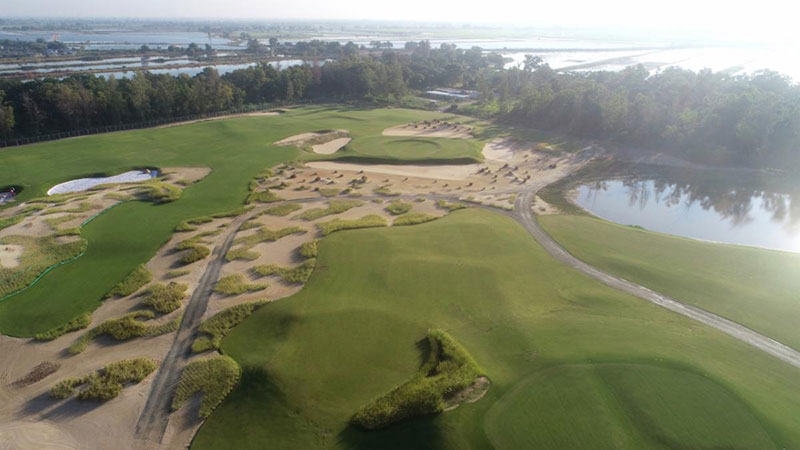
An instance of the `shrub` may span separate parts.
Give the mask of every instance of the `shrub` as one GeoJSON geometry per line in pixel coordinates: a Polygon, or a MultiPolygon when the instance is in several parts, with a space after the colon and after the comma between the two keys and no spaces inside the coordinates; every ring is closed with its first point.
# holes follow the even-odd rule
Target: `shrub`
{"type": "Polygon", "coordinates": [[[479,377],[484,377],[485,373],[465,350],[445,332],[440,330],[430,330],[425,338],[429,348],[427,360],[415,376],[405,383],[358,410],[351,421],[367,429],[375,429],[382,428],[398,421],[421,415],[440,413],[448,406],[447,399],[477,382],[479,377]]]}
{"type": "Polygon", "coordinates": [[[302,209],[302,205],[295,203],[285,203],[270,207],[263,211],[263,214],[271,215],[276,216],[285,216],[300,209],[302,209]]]}
{"type": "Polygon", "coordinates": [[[205,258],[210,255],[210,249],[204,246],[200,245],[196,245],[189,250],[178,260],[182,264],[187,265],[205,258]]]}
{"type": "Polygon", "coordinates": [[[106,294],[106,298],[114,296],[122,297],[130,295],[137,291],[152,280],[152,274],[142,265],[140,265],[130,273],[106,294]]]}
{"type": "Polygon", "coordinates": [[[299,251],[300,255],[305,258],[315,258],[318,253],[318,246],[319,240],[312,240],[302,244],[299,251]]]}
{"type": "Polygon", "coordinates": [[[435,220],[438,218],[435,216],[423,213],[409,213],[397,218],[393,222],[393,226],[399,226],[412,225],[419,224],[435,220]]]}
{"type": "Polygon", "coordinates": [[[248,292],[263,290],[267,288],[268,284],[248,283],[243,274],[234,274],[221,278],[216,284],[213,291],[223,295],[239,295],[248,292]]]}
{"type": "Polygon", "coordinates": [[[68,353],[73,354],[78,354],[85,350],[91,341],[103,335],[107,335],[118,341],[123,341],[138,337],[149,336],[155,336],[176,330],[179,325],[182,318],[180,315],[168,322],[161,324],[150,325],[138,319],[152,319],[155,315],[152,311],[146,310],[142,310],[133,312],[116,319],[109,319],[105,321],[80,337],[67,349],[68,353]]]}
{"type": "Polygon", "coordinates": [[[237,247],[239,248],[232,249],[228,251],[225,257],[227,261],[242,260],[246,260],[251,261],[257,259],[260,255],[259,253],[249,249],[245,247],[237,247]]]}
{"type": "Polygon", "coordinates": [[[236,305],[223,310],[201,323],[199,327],[199,333],[207,335],[196,338],[192,345],[192,352],[199,353],[213,349],[219,349],[222,339],[237,325],[250,315],[254,311],[268,302],[266,301],[260,301],[236,305]]]}
{"type": "Polygon", "coordinates": [[[279,201],[284,200],[274,193],[268,190],[265,191],[261,191],[255,192],[250,193],[247,198],[246,203],[251,203],[255,202],[264,203],[270,203],[279,201]]]}
{"type": "Polygon", "coordinates": [[[211,413],[224,399],[234,387],[241,377],[241,369],[234,360],[226,356],[219,356],[211,358],[193,361],[186,366],[182,374],[172,402],[172,410],[175,411],[179,409],[193,396],[198,392],[202,393],[202,397],[199,414],[200,418],[207,418],[211,413]]]}
{"type": "Polygon", "coordinates": [[[341,190],[337,188],[318,188],[317,191],[324,197],[333,197],[337,195],[341,192],[341,190]]]}
{"type": "Polygon", "coordinates": [[[283,267],[273,264],[257,266],[253,268],[253,272],[261,276],[279,275],[285,282],[290,283],[298,284],[307,282],[311,275],[315,266],[316,261],[314,257],[306,260],[298,266],[290,267],[283,267]]]}
{"type": "Polygon", "coordinates": [[[385,208],[387,212],[393,215],[400,215],[408,213],[412,209],[413,205],[408,203],[403,202],[399,200],[394,200],[385,208]]]}
{"type": "Polygon", "coordinates": [[[342,213],[355,207],[362,206],[363,202],[359,200],[329,200],[327,208],[311,208],[293,217],[309,221],[314,220],[325,216],[342,213]]]}
{"type": "Polygon", "coordinates": [[[142,184],[144,188],[142,195],[147,199],[159,203],[168,203],[179,199],[182,194],[182,189],[178,187],[168,183],[154,179],[151,179],[142,184]]]}
{"type": "Polygon", "coordinates": [[[299,227],[293,226],[295,227],[287,227],[277,230],[272,230],[266,227],[262,227],[254,233],[247,236],[237,238],[234,240],[234,244],[240,244],[247,248],[249,248],[261,242],[276,241],[281,238],[293,234],[303,234],[307,232],[307,230],[299,227]]]}
{"type": "Polygon", "coordinates": [[[67,333],[87,328],[91,322],[91,313],[85,313],[75,318],[64,324],[41,333],[35,334],[34,339],[40,341],[48,341],[53,340],[67,333]]]}
{"type": "Polygon", "coordinates": [[[180,308],[182,301],[185,297],[188,286],[184,284],[179,284],[171,281],[168,285],[160,284],[153,284],[147,290],[147,296],[142,303],[153,308],[157,312],[165,314],[172,312],[180,308]]]}
{"type": "Polygon", "coordinates": [[[448,202],[445,200],[438,200],[436,204],[440,209],[446,210],[450,212],[461,209],[467,208],[468,206],[462,203],[456,202],[448,202]]]}
{"type": "Polygon", "coordinates": [[[189,274],[191,271],[187,269],[179,269],[177,270],[170,271],[165,274],[165,277],[169,279],[176,278],[189,274]]]}
{"type": "Polygon", "coordinates": [[[381,186],[379,187],[374,189],[373,192],[374,193],[378,195],[391,196],[398,196],[401,194],[390,190],[389,186],[381,186]]]}
{"type": "Polygon", "coordinates": [[[330,221],[316,224],[323,235],[327,235],[334,232],[342,230],[355,229],[373,227],[380,227],[387,226],[387,221],[381,216],[372,214],[353,220],[334,219],[330,221]]]}
{"type": "Polygon", "coordinates": [[[115,362],[107,365],[103,369],[80,378],[68,378],[61,381],[51,388],[49,396],[59,399],[69,398],[79,386],[86,386],[76,394],[78,399],[88,399],[100,401],[107,401],[118,396],[125,384],[135,384],[140,382],[156,369],[156,363],[150,358],[137,358],[115,362]]]}

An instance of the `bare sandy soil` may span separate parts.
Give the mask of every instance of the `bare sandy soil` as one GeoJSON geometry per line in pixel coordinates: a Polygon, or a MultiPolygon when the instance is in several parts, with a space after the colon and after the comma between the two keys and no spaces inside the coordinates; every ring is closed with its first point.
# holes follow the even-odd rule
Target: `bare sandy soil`
{"type": "Polygon", "coordinates": [[[385,129],[382,133],[385,136],[404,136],[427,137],[433,137],[457,139],[469,139],[474,137],[472,134],[472,128],[468,126],[454,123],[435,121],[422,121],[424,122],[411,123],[397,126],[385,129]]]}
{"type": "Polygon", "coordinates": [[[427,165],[397,165],[363,164],[345,163],[330,161],[308,162],[306,166],[313,169],[340,170],[340,171],[357,172],[362,171],[372,173],[397,175],[420,178],[424,178],[448,180],[463,180],[478,170],[480,166],[479,164],[455,165],[441,165],[437,166],[427,165]]]}
{"type": "Polygon", "coordinates": [[[534,199],[532,206],[534,213],[538,215],[546,215],[561,214],[561,210],[554,206],[546,202],[537,195],[534,199]]]}
{"type": "Polygon", "coordinates": [[[321,144],[313,145],[312,149],[314,153],[323,154],[333,154],[346,145],[351,141],[351,138],[343,137],[345,138],[340,138],[321,144]]]}
{"type": "Polygon", "coordinates": [[[295,145],[304,141],[320,136],[320,133],[312,132],[308,132],[291,136],[275,142],[274,145],[283,146],[291,145],[295,145]]]}
{"type": "Polygon", "coordinates": [[[520,143],[508,138],[499,138],[491,141],[484,146],[482,153],[488,160],[506,163],[512,162],[514,159],[514,153],[529,152],[533,151],[535,147],[534,144],[526,143],[520,143]]]}
{"type": "Polygon", "coordinates": [[[23,250],[23,247],[18,245],[0,245],[0,267],[12,268],[19,266],[19,258],[22,254],[23,250]]]}

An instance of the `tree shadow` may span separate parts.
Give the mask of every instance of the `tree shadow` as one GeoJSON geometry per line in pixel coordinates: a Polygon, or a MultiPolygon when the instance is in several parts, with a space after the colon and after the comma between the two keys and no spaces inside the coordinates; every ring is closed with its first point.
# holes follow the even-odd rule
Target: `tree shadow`
{"type": "Polygon", "coordinates": [[[381,430],[365,430],[355,425],[350,425],[337,435],[337,440],[344,448],[364,450],[371,449],[427,449],[442,448],[445,444],[442,430],[438,423],[438,418],[434,416],[424,416],[393,424],[381,430]]]}

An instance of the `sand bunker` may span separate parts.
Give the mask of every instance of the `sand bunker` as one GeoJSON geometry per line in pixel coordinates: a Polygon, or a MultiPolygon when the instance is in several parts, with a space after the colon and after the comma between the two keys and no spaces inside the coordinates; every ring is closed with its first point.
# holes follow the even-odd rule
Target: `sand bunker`
{"type": "Polygon", "coordinates": [[[311,146],[314,153],[323,154],[332,154],[339,150],[351,141],[351,138],[344,137],[342,138],[335,139],[326,143],[311,146]]]}
{"type": "Polygon", "coordinates": [[[454,165],[392,165],[343,163],[330,161],[326,162],[311,162],[306,164],[307,167],[318,169],[329,170],[349,171],[354,172],[363,171],[369,173],[378,173],[394,175],[398,175],[421,178],[426,178],[457,181],[458,180],[463,180],[476,173],[480,169],[480,164],[454,165]]]}
{"type": "Polygon", "coordinates": [[[473,138],[471,127],[459,124],[439,121],[422,121],[424,122],[410,123],[385,129],[382,133],[385,136],[413,136],[436,137],[458,139],[468,139],[473,138]]]}
{"type": "Polygon", "coordinates": [[[278,145],[282,146],[291,145],[297,144],[310,139],[315,138],[321,135],[320,133],[310,132],[306,133],[303,133],[291,136],[281,140],[274,143],[274,145],[278,145]]]}
{"type": "Polygon", "coordinates": [[[63,450],[85,448],[81,445],[70,435],[56,426],[46,421],[35,422],[21,421],[12,422],[0,425],[0,449],[58,449],[63,450]]]}
{"type": "Polygon", "coordinates": [[[19,259],[23,252],[24,247],[17,245],[10,245],[0,244],[0,267],[11,268],[15,267],[19,265],[19,259]]]}
{"type": "Polygon", "coordinates": [[[504,162],[511,162],[513,159],[513,143],[507,139],[494,139],[485,145],[482,151],[484,157],[489,160],[504,162]]]}
{"type": "Polygon", "coordinates": [[[56,185],[47,191],[47,195],[59,194],[84,191],[101,184],[133,183],[145,181],[158,176],[158,171],[135,170],[109,177],[87,178],[76,179],[56,185]]]}

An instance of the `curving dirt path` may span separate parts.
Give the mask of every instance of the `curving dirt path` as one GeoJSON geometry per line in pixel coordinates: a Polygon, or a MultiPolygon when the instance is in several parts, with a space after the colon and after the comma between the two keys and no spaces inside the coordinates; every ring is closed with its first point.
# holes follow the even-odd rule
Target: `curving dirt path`
{"type": "Polygon", "coordinates": [[[531,206],[538,189],[534,188],[521,192],[516,201],[514,212],[510,215],[518,220],[534,239],[555,259],[613,288],[638,297],[714,328],[800,369],[800,352],[790,347],[742,325],[715,314],[653,291],[647,288],[624,279],[604,272],[576,258],[565,249],[540,227],[532,212],[531,206]]]}

